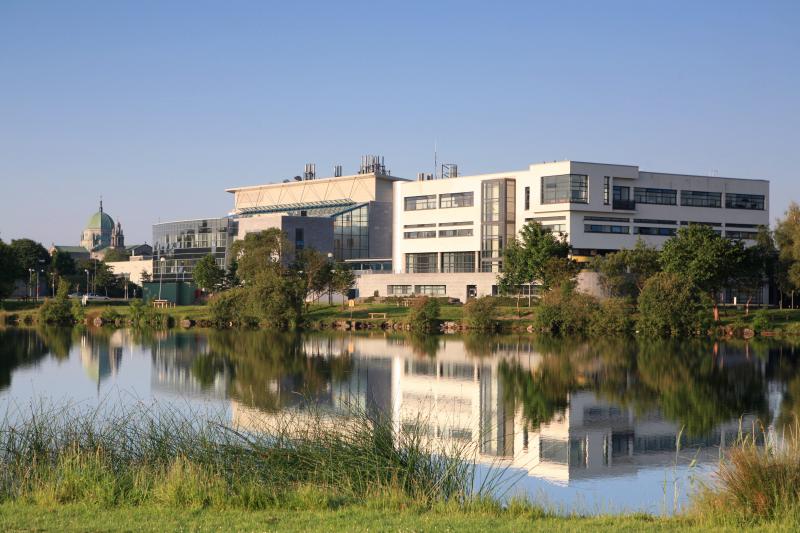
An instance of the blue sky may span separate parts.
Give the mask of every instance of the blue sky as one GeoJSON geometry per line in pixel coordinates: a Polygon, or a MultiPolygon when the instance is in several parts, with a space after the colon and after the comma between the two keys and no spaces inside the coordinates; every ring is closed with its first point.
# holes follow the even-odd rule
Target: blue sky
{"type": "Polygon", "coordinates": [[[356,170],[361,153],[383,154],[394,175],[409,177],[432,168],[434,141],[441,159],[458,163],[462,173],[508,170],[545,160],[564,159],[637,164],[643,169],[772,180],[771,218],[781,215],[791,199],[800,200],[800,2],[754,1],[516,2],[251,2],[229,1],[48,2],[0,0],[0,239],[29,236],[46,243],[75,244],[101,193],[107,211],[123,223],[128,243],[150,241],[152,222],[225,215],[233,203],[226,187],[277,181],[301,173],[305,162],[316,162],[318,173],[327,175],[337,162],[347,173],[356,170]]]}

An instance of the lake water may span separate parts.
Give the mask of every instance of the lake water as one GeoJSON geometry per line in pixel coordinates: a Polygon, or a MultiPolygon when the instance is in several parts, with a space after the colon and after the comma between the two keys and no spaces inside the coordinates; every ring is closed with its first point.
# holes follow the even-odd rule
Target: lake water
{"type": "Polygon", "coordinates": [[[523,493],[558,510],[583,513],[637,511],[668,514],[682,508],[699,480],[707,479],[718,463],[721,449],[735,442],[741,428],[750,432],[757,420],[774,436],[800,412],[800,379],[796,347],[770,340],[740,341],[643,342],[597,339],[582,341],[503,336],[433,336],[419,338],[380,333],[283,335],[260,331],[173,331],[142,334],[127,330],[0,329],[0,411],[14,410],[44,401],[58,405],[71,403],[90,408],[149,402],[195,413],[213,413],[245,428],[253,418],[288,410],[301,417],[311,403],[328,414],[343,417],[353,405],[390,416],[396,424],[420,423],[433,442],[470,444],[477,452],[482,474],[502,477],[503,495],[523,493]]]}

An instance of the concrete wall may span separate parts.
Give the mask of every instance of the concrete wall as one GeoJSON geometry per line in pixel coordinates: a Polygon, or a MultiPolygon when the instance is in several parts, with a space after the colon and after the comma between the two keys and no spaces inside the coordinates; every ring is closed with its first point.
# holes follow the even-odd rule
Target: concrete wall
{"type": "Polygon", "coordinates": [[[149,259],[145,260],[136,260],[116,262],[109,262],[108,265],[116,276],[125,276],[133,283],[137,285],[142,285],[142,272],[145,272],[150,275],[152,280],[153,272],[153,261],[149,259]]]}

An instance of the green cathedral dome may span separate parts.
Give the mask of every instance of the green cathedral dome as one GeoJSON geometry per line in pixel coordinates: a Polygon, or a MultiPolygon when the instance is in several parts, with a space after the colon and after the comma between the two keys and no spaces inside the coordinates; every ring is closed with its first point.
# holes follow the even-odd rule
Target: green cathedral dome
{"type": "Polygon", "coordinates": [[[107,213],[103,212],[101,203],[100,211],[96,212],[89,220],[87,224],[86,229],[98,229],[102,231],[106,230],[111,231],[114,226],[114,221],[107,213]]]}

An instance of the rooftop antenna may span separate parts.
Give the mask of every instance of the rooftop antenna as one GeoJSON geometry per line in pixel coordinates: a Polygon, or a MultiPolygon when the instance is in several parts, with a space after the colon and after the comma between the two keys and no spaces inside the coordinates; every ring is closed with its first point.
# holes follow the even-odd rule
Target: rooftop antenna
{"type": "Polygon", "coordinates": [[[435,138],[434,143],[434,174],[433,172],[434,179],[436,179],[438,171],[438,154],[437,145],[437,141],[435,138]]]}

